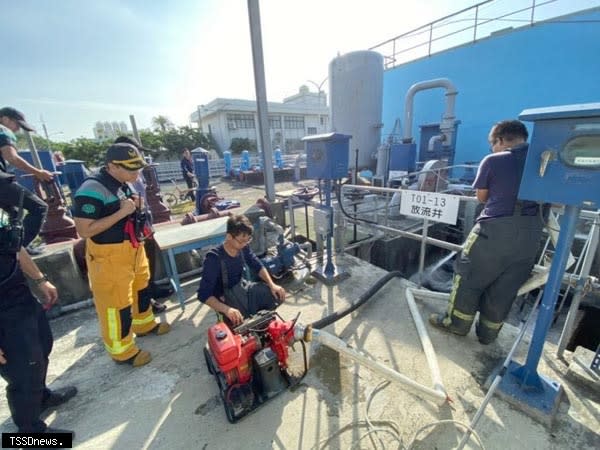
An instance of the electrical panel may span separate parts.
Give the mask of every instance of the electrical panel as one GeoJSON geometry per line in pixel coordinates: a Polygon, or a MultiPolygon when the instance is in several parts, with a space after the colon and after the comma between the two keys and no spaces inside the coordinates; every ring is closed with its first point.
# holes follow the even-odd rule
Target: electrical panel
{"type": "Polygon", "coordinates": [[[582,104],[524,110],[519,117],[522,120],[535,122],[519,191],[519,199],[579,206],[594,204],[600,207],[600,103],[582,104]]]}
{"type": "Polygon", "coordinates": [[[302,140],[306,142],[307,164],[307,178],[315,179],[334,180],[349,176],[348,175],[349,146],[350,135],[345,135],[337,133],[330,133],[326,134],[306,136],[302,140]]]}

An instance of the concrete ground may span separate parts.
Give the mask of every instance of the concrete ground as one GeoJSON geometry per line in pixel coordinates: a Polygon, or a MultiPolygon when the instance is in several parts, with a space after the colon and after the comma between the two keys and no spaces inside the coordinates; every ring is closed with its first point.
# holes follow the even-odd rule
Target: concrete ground
{"type": "MultiPolygon", "coordinates": [[[[309,345],[310,369],[300,384],[284,392],[235,425],[227,421],[216,382],[206,369],[202,352],[208,327],[215,323],[215,313],[195,300],[196,281],[185,286],[186,307],[183,312],[174,298],[167,301],[169,308],[161,318],[172,324],[172,332],[166,335],[138,338],[139,345],[153,354],[153,362],[141,368],[115,365],[106,354],[99,337],[97,319],[91,307],[51,320],[55,341],[48,376],[50,387],[76,385],[80,392],[73,400],[44,416],[49,425],[76,430],[75,449],[242,449],[399,448],[387,431],[396,427],[404,445],[408,446],[419,429],[413,449],[448,449],[457,446],[463,431],[450,423],[424,429],[428,425],[443,420],[471,421],[485,394],[483,383],[508,352],[517,334],[517,329],[509,325],[504,326],[497,342],[488,346],[480,345],[473,332],[465,338],[445,334],[426,325],[438,358],[444,384],[453,402],[440,407],[411,393],[396,382],[381,388],[383,377],[322,346],[309,345]],[[374,426],[388,430],[368,438],[365,411],[370,398],[369,417],[374,426]]],[[[556,360],[554,344],[547,343],[538,369],[541,373],[562,384],[565,391],[553,428],[542,425],[497,397],[493,398],[476,429],[486,449],[600,449],[600,397],[597,393],[565,377],[571,353],[567,352],[567,361],[556,360]]],[[[429,371],[404,294],[407,281],[394,278],[365,305],[326,329],[376,360],[427,386],[431,385],[429,371]]],[[[351,256],[345,256],[337,262],[352,274],[350,278],[331,288],[314,282],[287,285],[294,292],[278,310],[284,319],[292,319],[300,312],[299,322],[308,324],[354,302],[387,272],[351,256]]],[[[0,401],[0,432],[15,431],[4,397],[0,401]]],[[[443,309],[445,305],[433,300],[417,301],[422,317],[443,309]]],[[[520,362],[526,357],[530,335],[527,335],[515,357],[520,362]]],[[[295,368],[301,361],[301,346],[296,343],[292,358],[295,368]]],[[[466,448],[480,448],[474,440],[466,448]]],[[[262,192],[248,187],[250,194],[262,192]]]]}

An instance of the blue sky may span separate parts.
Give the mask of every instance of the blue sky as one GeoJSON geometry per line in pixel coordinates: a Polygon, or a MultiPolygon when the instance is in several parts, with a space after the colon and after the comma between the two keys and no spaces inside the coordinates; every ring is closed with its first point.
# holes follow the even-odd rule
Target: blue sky
{"type": "MultiPolygon", "coordinates": [[[[80,136],[91,137],[95,121],[125,121],[129,125],[129,114],[135,114],[139,129],[149,127],[152,116],[165,115],[178,125],[187,125],[189,115],[196,107],[218,97],[254,99],[254,84],[246,0],[178,0],[170,2],[154,2],[138,0],[21,0],[2,3],[0,35],[4,60],[0,74],[3,105],[11,105],[23,110],[31,123],[40,129],[42,115],[52,139],[67,140],[80,136]]],[[[297,92],[299,86],[310,80],[319,83],[325,79],[329,62],[339,53],[364,49],[399,34],[476,3],[472,0],[424,0],[420,1],[376,0],[261,0],[260,4],[268,100],[278,101],[297,92]]],[[[558,0],[553,11],[598,6],[598,0],[558,0]]],[[[496,2],[516,8],[531,5],[531,0],[504,0],[496,2]]],[[[491,16],[496,5],[486,10],[491,16]]]]}

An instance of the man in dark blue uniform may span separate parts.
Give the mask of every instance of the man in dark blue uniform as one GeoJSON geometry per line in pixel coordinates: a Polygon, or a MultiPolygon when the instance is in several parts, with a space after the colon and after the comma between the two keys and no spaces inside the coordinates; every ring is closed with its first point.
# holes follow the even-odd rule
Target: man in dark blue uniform
{"type": "MultiPolygon", "coordinates": [[[[42,181],[50,181],[53,177],[52,173],[46,170],[36,168],[20,157],[17,151],[15,133],[22,129],[29,131],[34,131],[33,127],[26,122],[23,113],[11,107],[0,108],[0,177],[5,177],[8,173],[7,162],[42,181]]],[[[3,194],[0,198],[0,208],[5,209],[17,204],[19,197],[23,192],[23,207],[28,213],[24,220],[24,231],[23,246],[27,247],[39,233],[46,216],[48,208],[47,204],[36,195],[18,183],[14,181],[3,187],[3,194]]]]}
{"type": "Polygon", "coordinates": [[[189,192],[185,195],[191,199],[189,200],[195,201],[195,195],[193,190],[194,186],[194,167],[192,158],[190,150],[186,148],[182,152],[182,158],[180,162],[183,177],[189,190],[189,192]]]}
{"type": "Polygon", "coordinates": [[[267,270],[248,246],[252,239],[253,228],[248,219],[242,215],[230,217],[227,222],[225,242],[208,253],[204,262],[202,277],[198,291],[198,299],[226,317],[231,324],[238,325],[245,318],[263,309],[274,309],[278,303],[284,301],[286,293],[284,288],[274,283],[267,270]],[[246,265],[265,283],[257,283],[248,281],[243,278],[244,269],[246,265]]]}
{"type": "MultiPolygon", "coordinates": [[[[71,431],[48,428],[40,416],[44,410],[65,403],[77,393],[76,387],[68,387],[51,391],[46,386],[46,376],[48,365],[48,357],[52,349],[53,339],[50,327],[44,309],[54,304],[58,297],[57,290],[40,270],[22,246],[22,234],[19,219],[11,216],[18,204],[9,205],[8,211],[3,213],[4,218],[9,214],[9,220],[2,220],[0,230],[0,311],[0,374],[7,383],[6,394],[12,418],[21,433],[52,432],[72,433],[71,431]],[[26,275],[36,287],[44,306],[34,297],[26,281],[26,275]]],[[[4,195],[4,191],[9,184],[0,180],[0,197],[4,195]]]]}
{"type": "Polygon", "coordinates": [[[535,202],[519,201],[517,197],[528,148],[528,133],[524,124],[517,120],[505,120],[494,125],[489,135],[489,142],[493,153],[484,158],[480,165],[474,184],[478,200],[485,205],[456,260],[454,280],[447,313],[432,315],[429,320],[433,326],[459,335],[467,335],[478,310],[479,318],[476,328],[477,335],[481,344],[489,344],[495,340],[510,310],[519,288],[529,277],[536,258],[541,238],[543,225],[539,215],[539,207],[535,202]]]}

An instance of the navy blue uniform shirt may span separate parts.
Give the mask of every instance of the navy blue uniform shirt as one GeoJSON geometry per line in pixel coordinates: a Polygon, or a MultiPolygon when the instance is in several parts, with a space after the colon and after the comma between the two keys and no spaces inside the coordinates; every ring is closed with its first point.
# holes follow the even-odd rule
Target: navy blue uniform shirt
{"type": "Polygon", "coordinates": [[[264,267],[257,257],[248,246],[245,246],[241,252],[235,257],[231,257],[225,250],[222,244],[207,254],[203,266],[203,270],[198,292],[198,298],[201,302],[205,302],[209,297],[213,296],[219,299],[223,294],[223,282],[221,272],[221,259],[225,262],[228,278],[228,288],[235,286],[242,278],[245,263],[256,274],[264,267]]]}

